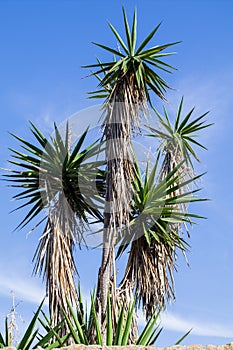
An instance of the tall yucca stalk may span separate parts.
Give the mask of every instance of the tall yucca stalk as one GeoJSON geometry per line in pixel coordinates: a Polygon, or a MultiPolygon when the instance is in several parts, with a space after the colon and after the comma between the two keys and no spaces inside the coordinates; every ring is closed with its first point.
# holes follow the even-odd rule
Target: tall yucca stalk
{"type": "MultiPolygon", "coordinates": [[[[164,93],[169,86],[158,74],[156,70],[161,70],[169,72],[172,67],[162,61],[162,57],[172,54],[170,53],[163,53],[164,49],[177,43],[154,46],[149,49],[145,49],[146,46],[154,36],[160,25],[155,28],[136,49],[137,33],[137,18],[136,11],[134,11],[132,30],[130,30],[126,14],[123,8],[126,43],[122,38],[113,25],[109,23],[109,27],[115,36],[120,46],[119,50],[114,49],[101,44],[94,44],[115,55],[116,59],[111,62],[100,62],[86,67],[93,68],[97,68],[96,75],[104,72],[104,76],[100,83],[101,89],[91,93],[97,97],[106,97],[106,89],[108,93],[104,106],[103,137],[106,142],[106,160],[107,164],[106,175],[106,197],[104,217],[104,226],[103,249],[102,261],[99,276],[99,288],[98,292],[101,308],[101,317],[103,328],[105,323],[105,317],[107,301],[107,295],[110,284],[110,280],[113,274],[113,285],[115,285],[115,278],[113,269],[114,263],[113,259],[114,243],[115,239],[120,236],[123,227],[129,227],[130,219],[130,212],[133,190],[132,184],[133,176],[133,153],[131,147],[130,138],[133,131],[138,129],[140,117],[140,113],[145,113],[147,109],[147,101],[151,102],[149,91],[151,91],[164,100],[164,93]]],[[[114,286],[112,292],[112,297],[114,297],[114,286]]]]}
{"type": "MultiPolygon", "coordinates": [[[[12,149],[13,154],[10,163],[16,166],[9,174],[5,175],[11,186],[18,188],[22,191],[13,197],[17,200],[22,200],[26,202],[17,208],[30,207],[29,211],[17,228],[22,228],[46,209],[48,209],[44,217],[34,228],[46,220],[45,228],[40,238],[34,258],[34,272],[43,275],[46,281],[46,288],[49,299],[50,318],[52,327],[58,324],[63,318],[62,308],[69,314],[67,300],[78,307],[78,298],[75,281],[76,269],[73,253],[74,247],[77,242],[85,244],[83,232],[88,224],[88,215],[102,221],[102,217],[96,208],[96,200],[91,207],[92,195],[91,190],[92,172],[96,173],[95,166],[87,160],[99,151],[99,146],[93,144],[83,149],[83,143],[87,134],[87,130],[82,134],[75,147],[71,150],[69,130],[67,125],[65,139],[63,140],[56,126],[54,137],[47,139],[35,125],[31,124],[31,131],[39,145],[33,144],[17,136],[13,135],[20,142],[21,146],[26,153],[12,149]],[[80,182],[85,191],[80,192],[80,182]],[[85,196],[88,196],[88,206],[85,196]]],[[[103,191],[102,173],[97,171],[97,187],[101,195],[103,191]]]]}

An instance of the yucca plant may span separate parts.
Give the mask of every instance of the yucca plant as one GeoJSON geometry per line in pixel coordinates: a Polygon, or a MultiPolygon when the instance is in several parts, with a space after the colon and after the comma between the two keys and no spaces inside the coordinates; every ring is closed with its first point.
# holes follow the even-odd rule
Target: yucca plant
{"type": "Polygon", "coordinates": [[[10,162],[17,168],[4,175],[11,186],[16,187],[21,191],[12,198],[25,201],[18,209],[30,206],[28,212],[17,228],[22,228],[43,212],[44,216],[39,221],[34,228],[45,220],[46,224],[38,244],[34,258],[35,265],[34,269],[35,273],[43,274],[46,280],[46,287],[49,298],[50,315],[53,328],[62,320],[61,308],[66,308],[66,299],[78,306],[78,299],[75,281],[76,268],[73,255],[73,250],[76,243],[85,243],[83,232],[88,223],[88,215],[96,220],[102,221],[102,215],[98,209],[98,205],[104,192],[103,173],[95,167],[99,164],[90,160],[99,150],[99,145],[94,143],[85,148],[83,145],[88,129],[81,135],[74,148],[71,150],[68,125],[67,125],[64,142],[55,124],[54,138],[47,139],[35,125],[31,123],[31,131],[37,142],[37,146],[17,136],[12,134],[20,143],[24,152],[12,149],[13,154],[10,162]],[[99,192],[98,198],[92,196],[93,180],[99,192]],[[47,208],[47,213],[42,210],[47,208]]]}
{"type": "Polygon", "coordinates": [[[23,151],[12,149],[13,155],[11,162],[15,168],[6,176],[11,185],[18,188],[21,192],[15,195],[14,199],[26,201],[17,209],[31,207],[17,228],[23,228],[39,215],[39,221],[33,229],[45,221],[45,226],[34,258],[35,266],[34,271],[44,276],[49,297],[50,319],[39,320],[49,334],[44,341],[39,337],[40,346],[50,346],[51,334],[59,347],[72,341],[76,343],[114,345],[136,344],[147,345],[152,343],[159,331],[156,325],[157,315],[163,308],[167,300],[174,299],[175,293],[173,280],[177,254],[180,250],[184,254],[189,246],[183,231],[188,234],[188,225],[200,217],[187,210],[187,204],[205,200],[196,198],[197,189],[191,187],[201,176],[194,176],[192,157],[198,159],[192,145],[204,147],[196,141],[196,132],[207,127],[203,120],[205,114],[191,121],[193,109],[182,119],[183,98],[180,104],[174,126],[170,121],[165,107],[165,119],[154,109],[160,124],[159,129],[149,128],[152,135],[160,140],[159,153],[156,163],[152,170],[142,170],[137,164],[132,145],[132,137],[139,131],[141,117],[147,114],[149,105],[153,107],[153,95],[158,99],[165,100],[165,92],[170,86],[159,74],[164,73],[171,73],[174,68],[163,59],[174,53],[165,51],[178,42],[148,47],[161,25],[157,25],[141,44],[137,45],[137,15],[135,10],[131,30],[123,8],[125,41],[113,25],[109,23],[110,28],[119,45],[118,49],[95,43],[99,47],[114,55],[112,61],[102,62],[98,58],[96,64],[87,66],[100,83],[96,90],[89,93],[91,98],[104,98],[103,106],[103,138],[87,147],[83,146],[87,138],[88,130],[83,133],[75,145],[71,148],[69,130],[67,125],[64,139],[55,124],[54,135],[49,140],[31,123],[31,130],[36,140],[37,146],[13,134],[20,143],[23,151]],[[76,243],[85,244],[85,232],[92,221],[103,224],[102,260],[98,275],[97,292],[92,297],[90,316],[84,312],[81,294],[75,283],[76,268],[73,255],[73,248],[76,243]],[[129,257],[122,282],[117,286],[115,262],[116,243],[119,245],[117,259],[129,248],[129,257]],[[136,315],[135,310],[141,305],[149,322],[141,336],[137,335],[136,315]],[[105,153],[105,164],[92,160],[102,149],[105,153]],[[48,209],[45,217],[40,216],[44,209],[48,209]],[[73,310],[73,306],[77,307],[77,316],[73,310]]]}
{"type": "MultiPolygon", "coordinates": [[[[95,295],[91,294],[91,306],[88,316],[82,303],[81,306],[83,312],[76,315],[69,303],[68,304],[72,318],[72,322],[64,310],[65,323],[67,322],[70,331],[70,335],[76,344],[83,344],[88,345],[92,344],[103,345],[103,336],[101,332],[101,324],[99,323],[97,314],[95,308],[95,295]],[[92,323],[94,327],[90,327],[92,323]]],[[[119,314],[116,327],[114,327],[112,310],[114,307],[111,302],[110,293],[108,293],[106,315],[106,345],[110,346],[114,345],[119,346],[124,346],[130,343],[130,336],[135,304],[134,302],[126,307],[123,303],[119,309],[119,314]]],[[[138,345],[148,345],[153,344],[158,337],[162,329],[158,326],[159,311],[156,311],[141,333],[141,334],[135,342],[138,345]]]]}
{"type": "MultiPolygon", "coordinates": [[[[137,338],[132,341],[131,334],[136,299],[129,305],[122,303],[119,309],[119,313],[115,327],[113,319],[114,318],[113,311],[115,307],[112,303],[110,293],[108,291],[106,315],[106,346],[125,346],[131,344],[139,345],[143,346],[154,345],[163,330],[160,324],[160,316],[161,310],[155,309],[149,320],[145,325],[137,338]]],[[[103,346],[104,340],[101,330],[101,325],[98,320],[98,316],[95,307],[95,291],[91,296],[91,306],[89,312],[87,311],[87,307],[84,307],[81,290],[79,285],[80,308],[82,312],[79,311],[75,312],[70,304],[68,303],[72,320],[68,316],[64,310],[64,314],[65,322],[67,322],[69,329],[69,336],[75,344],[93,345],[94,344],[103,346]],[[94,327],[91,327],[92,322],[94,327]]],[[[179,339],[176,343],[176,345],[180,344],[188,335],[192,331],[190,330],[179,339]]]]}
{"type": "MultiPolygon", "coordinates": [[[[206,128],[212,124],[205,124],[204,118],[206,113],[195,119],[191,120],[194,108],[182,119],[183,97],[178,108],[175,122],[173,127],[164,106],[165,119],[155,110],[159,123],[157,130],[149,126],[147,127],[153,133],[148,135],[159,139],[160,143],[158,148],[163,155],[163,159],[160,168],[156,164],[149,175],[147,168],[143,180],[138,166],[134,183],[135,189],[134,203],[135,207],[133,216],[139,217],[134,225],[135,217],[132,221],[133,225],[131,231],[135,238],[132,243],[124,278],[119,288],[119,293],[127,294],[132,299],[134,291],[138,301],[142,303],[147,319],[152,314],[155,306],[164,307],[166,300],[175,299],[174,278],[173,273],[176,268],[177,251],[181,250],[184,255],[189,246],[187,241],[183,237],[184,232],[189,236],[188,225],[193,224],[193,218],[199,217],[188,212],[187,205],[195,201],[203,201],[194,197],[198,191],[195,186],[200,176],[194,176],[192,157],[198,160],[197,154],[192,147],[192,143],[205,149],[196,139],[196,132],[206,128]]],[[[125,237],[126,244],[121,246],[118,252],[118,256],[124,251],[130,239],[125,237]]]]}
{"type": "Polygon", "coordinates": [[[206,128],[214,124],[207,124],[204,118],[209,112],[203,114],[192,120],[192,116],[195,109],[194,107],[184,116],[182,116],[183,112],[183,105],[184,99],[183,96],[179,105],[174,123],[172,123],[165,107],[163,107],[164,117],[155,109],[154,110],[158,120],[158,126],[156,129],[149,126],[146,127],[152,132],[148,136],[157,138],[159,141],[159,148],[165,155],[161,172],[161,179],[165,176],[179,163],[184,160],[183,169],[187,174],[192,175],[194,168],[192,158],[199,162],[198,156],[193,146],[201,147],[202,149],[206,149],[206,147],[196,140],[198,136],[197,132],[206,128]]]}
{"type": "MultiPolygon", "coordinates": [[[[191,119],[194,108],[186,115],[182,118],[183,97],[178,108],[174,127],[170,121],[165,106],[164,109],[164,118],[155,110],[157,116],[159,121],[159,125],[157,129],[147,126],[152,133],[147,136],[158,138],[160,142],[158,148],[164,157],[159,171],[157,175],[158,188],[165,183],[167,187],[164,192],[160,192],[156,191],[158,203],[160,199],[161,194],[164,199],[164,205],[167,209],[168,218],[163,217],[162,211],[156,225],[151,227],[146,225],[147,220],[144,216],[142,221],[143,225],[137,232],[144,232],[143,236],[133,241],[131,248],[125,275],[120,290],[126,290],[127,284],[131,289],[135,288],[138,299],[143,305],[148,319],[153,311],[154,305],[165,306],[166,299],[174,299],[175,295],[173,271],[177,268],[175,264],[178,249],[184,253],[189,246],[187,241],[183,239],[183,232],[186,232],[189,237],[188,225],[193,223],[191,218],[196,217],[187,212],[187,204],[197,200],[193,196],[199,190],[194,188],[199,177],[194,175],[194,169],[192,158],[199,159],[191,144],[201,147],[206,148],[196,140],[197,136],[197,132],[210,126],[212,124],[206,124],[204,118],[208,112],[194,119],[191,119]],[[163,223],[161,226],[161,219],[163,223]]],[[[136,208],[144,208],[147,204],[150,193],[154,190],[152,185],[155,180],[155,167],[150,176],[147,168],[143,186],[141,175],[136,176],[137,181],[136,192],[136,208]]],[[[125,249],[123,245],[119,251],[125,249]]],[[[153,215],[157,209],[153,209],[153,215]]]]}
{"type": "Polygon", "coordinates": [[[130,223],[129,232],[131,236],[125,235],[118,250],[117,257],[120,257],[126,249],[131,244],[129,256],[123,279],[117,291],[125,301],[131,299],[135,295],[137,305],[142,305],[148,320],[156,308],[164,308],[166,299],[170,300],[175,298],[173,270],[176,270],[176,259],[178,251],[185,253],[189,246],[188,242],[182,236],[182,226],[187,227],[186,223],[191,223],[196,219],[202,218],[201,216],[188,212],[183,211],[182,206],[188,203],[193,203],[207,200],[196,196],[198,189],[187,191],[187,186],[191,184],[201,177],[201,175],[186,180],[184,175],[180,174],[183,163],[178,164],[162,181],[159,176],[159,155],[157,161],[150,173],[148,167],[143,175],[139,166],[135,163],[136,175],[133,183],[134,189],[134,194],[132,206],[132,218],[130,223]],[[181,229],[180,231],[174,230],[174,224],[179,225],[181,229]],[[181,189],[181,194],[177,194],[178,189],[181,189]]]}
{"type": "MultiPolygon", "coordinates": [[[[182,162],[182,165],[179,169],[179,173],[187,180],[194,176],[194,167],[193,160],[200,161],[194,147],[199,148],[206,149],[206,147],[197,141],[198,133],[212,125],[206,123],[205,118],[208,112],[205,113],[193,119],[192,117],[195,109],[194,107],[185,115],[183,117],[183,105],[184,99],[183,96],[178,108],[174,122],[172,123],[165,107],[163,107],[164,117],[154,109],[156,115],[158,119],[158,126],[156,129],[149,126],[146,127],[152,132],[147,136],[158,139],[159,143],[158,148],[164,156],[160,172],[160,180],[163,180],[178,164],[182,162]]],[[[190,191],[188,184],[187,188],[178,186],[174,194],[175,195],[182,195],[186,191],[190,191]]],[[[178,232],[179,228],[179,224],[169,224],[178,232]]],[[[187,211],[187,204],[182,204],[183,213],[187,211]]],[[[196,184],[193,182],[192,186],[196,184]]],[[[186,231],[188,233],[187,228],[186,231]]]]}
{"type": "MultiPolygon", "coordinates": [[[[106,188],[104,222],[103,249],[102,259],[99,277],[99,288],[101,315],[102,323],[104,328],[107,299],[107,292],[112,274],[114,274],[114,264],[113,257],[114,241],[121,232],[122,228],[129,226],[131,201],[133,190],[132,184],[133,174],[133,155],[130,138],[133,131],[139,127],[140,114],[147,111],[147,102],[151,103],[150,92],[154,93],[164,100],[164,94],[169,85],[159,74],[159,71],[170,72],[173,68],[162,59],[172,53],[165,53],[164,50],[177,43],[158,45],[147,48],[148,44],[159,29],[159,24],[137,47],[137,15],[135,9],[133,20],[132,29],[130,29],[124,7],[123,12],[126,42],[124,41],[113,25],[109,23],[109,26],[120,46],[119,50],[96,43],[94,44],[115,56],[111,62],[99,62],[93,65],[84,66],[96,70],[93,74],[98,77],[102,72],[104,77],[100,79],[100,89],[92,93],[92,96],[107,98],[104,104],[103,138],[106,142],[106,160],[107,164],[106,175],[106,188]]],[[[114,288],[115,281],[111,287],[114,288]]]]}
{"type": "MultiPolygon", "coordinates": [[[[101,325],[99,324],[94,304],[95,297],[93,293],[91,296],[91,306],[89,314],[84,306],[81,292],[80,283],[78,288],[80,301],[79,308],[76,314],[69,301],[67,306],[69,311],[69,316],[63,308],[64,319],[54,327],[52,327],[50,318],[45,313],[42,308],[44,301],[42,301],[20,340],[15,344],[13,344],[8,322],[8,316],[5,320],[5,334],[0,332],[0,348],[10,347],[15,346],[17,350],[26,350],[42,348],[48,350],[65,347],[71,343],[89,345],[103,345],[103,340],[100,329],[101,325]],[[62,327],[67,323],[67,333],[61,337],[59,334],[62,327]],[[90,325],[93,320],[94,324],[94,334],[90,334],[90,325]],[[39,328],[39,323],[42,328],[39,328]]],[[[114,330],[112,319],[112,308],[110,296],[108,292],[107,309],[107,346],[124,346],[130,343],[130,332],[134,308],[134,303],[126,308],[123,304],[121,307],[116,329],[114,330]]],[[[142,330],[139,337],[135,341],[135,345],[147,346],[155,343],[159,336],[162,330],[159,319],[160,311],[156,309],[154,313],[142,330]]],[[[176,345],[180,344],[187,336],[191,332],[189,331],[177,341],[176,345]]]]}
{"type": "Polygon", "coordinates": [[[64,329],[68,329],[69,328],[63,326],[65,321],[63,318],[61,322],[60,322],[54,327],[52,327],[52,324],[50,319],[42,309],[41,312],[41,316],[37,318],[41,327],[42,325],[42,331],[39,327],[39,330],[37,334],[37,343],[36,341],[33,347],[35,349],[40,347],[47,350],[51,350],[55,348],[58,348],[63,347],[70,344],[69,340],[68,340],[70,336],[69,332],[61,336],[61,333],[64,333],[64,329]]]}
{"type": "MultiPolygon", "coordinates": [[[[21,339],[16,346],[16,350],[28,350],[33,348],[37,348],[39,346],[43,347],[45,349],[52,349],[56,347],[58,343],[51,343],[48,348],[47,346],[52,339],[56,330],[50,329],[45,335],[41,336],[40,337],[40,341],[38,344],[37,338],[39,335],[39,328],[35,329],[41,312],[44,301],[45,300],[43,300],[34,315],[31,321],[25,331],[21,339]]],[[[12,343],[12,337],[9,330],[8,317],[6,317],[5,320],[5,334],[4,336],[1,332],[0,335],[0,348],[9,347],[16,345],[12,343]]]]}
{"type": "Polygon", "coordinates": [[[0,348],[10,347],[15,346],[17,350],[26,350],[42,348],[46,350],[50,350],[67,345],[67,341],[70,336],[69,332],[62,337],[59,336],[60,331],[63,327],[64,323],[64,319],[53,328],[50,320],[42,309],[44,303],[43,299],[29,324],[20,340],[17,343],[16,340],[13,344],[12,334],[10,329],[8,319],[8,315],[5,319],[5,334],[0,333],[0,348]],[[40,330],[39,324],[43,327],[40,330]]]}

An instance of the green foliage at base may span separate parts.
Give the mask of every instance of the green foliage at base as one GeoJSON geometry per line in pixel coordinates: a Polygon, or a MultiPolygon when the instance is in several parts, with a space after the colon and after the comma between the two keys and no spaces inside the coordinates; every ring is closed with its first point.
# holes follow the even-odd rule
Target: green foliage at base
{"type": "MultiPolygon", "coordinates": [[[[59,324],[52,328],[49,319],[42,309],[44,299],[35,313],[24,334],[16,347],[17,350],[28,350],[40,347],[46,350],[50,350],[67,346],[71,344],[98,345],[103,345],[103,340],[101,330],[101,324],[99,323],[97,313],[95,307],[95,297],[93,293],[91,296],[91,305],[89,313],[82,301],[82,295],[79,287],[79,299],[80,303],[79,312],[75,312],[69,303],[67,303],[72,316],[70,319],[63,309],[64,319],[59,324]],[[65,323],[70,332],[60,338],[59,334],[62,328],[63,330],[65,323]],[[42,330],[35,326],[38,322],[42,326],[42,330]]],[[[111,299],[109,293],[108,298],[106,320],[106,346],[125,346],[130,343],[131,330],[133,322],[133,318],[135,307],[135,302],[128,306],[122,305],[119,309],[118,317],[115,327],[113,323],[111,299]]],[[[133,344],[137,345],[146,346],[155,344],[162,330],[159,321],[160,311],[155,311],[133,344]]],[[[5,318],[5,334],[0,332],[0,348],[13,346],[12,341],[12,335],[9,329],[8,317],[5,318]]],[[[174,345],[180,344],[190,332],[189,330],[185,335],[180,338],[174,345]]]]}

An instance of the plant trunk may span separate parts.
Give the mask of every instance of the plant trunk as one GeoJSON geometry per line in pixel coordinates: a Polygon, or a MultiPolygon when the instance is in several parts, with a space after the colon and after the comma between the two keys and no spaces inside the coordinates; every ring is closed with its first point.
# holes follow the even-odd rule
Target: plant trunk
{"type": "Polygon", "coordinates": [[[102,255],[102,259],[99,276],[99,291],[100,297],[99,295],[100,305],[100,311],[99,309],[100,314],[99,318],[100,320],[102,337],[103,339],[103,345],[106,345],[106,313],[107,299],[108,293],[110,289],[110,280],[111,268],[112,264],[111,262],[112,258],[111,249],[108,241],[103,243],[102,255]]]}
{"type": "Polygon", "coordinates": [[[128,79],[123,78],[118,83],[112,93],[109,100],[109,104],[105,111],[106,113],[104,121],[104,131],[103,138],[106,143],[106,160],[107,164],[106,171],[106,189],[104,215],[104,228],[103,237],[102,260],[99,275],[97,297],[99,300],[99,310],[101,321],[103,341],[105,346],[106,336],[106,309],[108,292],[110,292],[113,321],[115,325],[118,311],[117,309],[118,303],[116,299],[116,284],[114,250],[115,244],[120,241],[124,233],[123,228],[127,230],[129,226],[132,195],[133,190],[131,182],[133,175],[133,152],[130,141],[131,129],[135,127],[138,114],[138,106],[133,103],[128,79]]]}
{"type": "Polygon", "coordinates": [[[106,343],[106,315],[107,299],[108,293],[112,289],[110,284],[113,273],[113,265],[116,263],[113,260],[114,244],[114,240],[113,217],[114,213],[111,212],[111,202],[112,204],[114,190],[112,185],[113,181],[112,176],[112,168],[114,160],[107,161],[107,171],[106,184],[107,184],[105,201],[104,218],[103,244],[102,251],[102,258],[101,265],[98,278],[99,278],[98,285],[97,296],[99,299],[100,306],[99,313],[99,318],[101,326],[101,330],[103,341],[103,345],[107,344],[106,343]]]}

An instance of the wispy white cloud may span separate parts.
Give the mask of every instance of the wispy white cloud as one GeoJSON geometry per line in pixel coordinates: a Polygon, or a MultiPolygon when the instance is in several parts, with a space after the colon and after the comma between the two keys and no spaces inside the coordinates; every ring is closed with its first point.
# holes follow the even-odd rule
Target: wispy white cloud
{"type": "Polygon", "coordinates": [[[10,292],[14,290],[14,293],[17,297],[17,299],[21,299],[26,302],[36,303],[40,303],[45,296],[45,290],[37,285],[33,279],[27,278],[19,277],[15,275],[7,276],[1,273],[0,276],[0,294],[11,297],[10,296],[10,292]]]}
{"type": "Polygon", "coordinates": [[[162,317],[162,323],[164,327],[171,330],[175,330],[185,332],[192,328],[192,334],[203,336],[213,336],[220,337],[233,338],[233,325],[225,324],[219,324],[219,323],[194,320],[188,320],[180,316],[169,314],[171,313],[165,313],[162,317]]]}
{"type": "MultiPolygon", "coordinates": [[[[221,324],[214,322],[209,322],[200,320],[191,319],[187,319],[182,316],[173,314],[169,312],[164,312],[161,317],[161,325],[165,330],[169,330],[186,333],[188,330],[192,329],[192,335],[205,336],[209,336],[227,338],[233,338],[233,325],[225,324],[221,324]]],[[[138,318],[138,323],[141,327],[145,325],[145,320],[142,314],[143,313],[139,313],[138,318]]]]}

